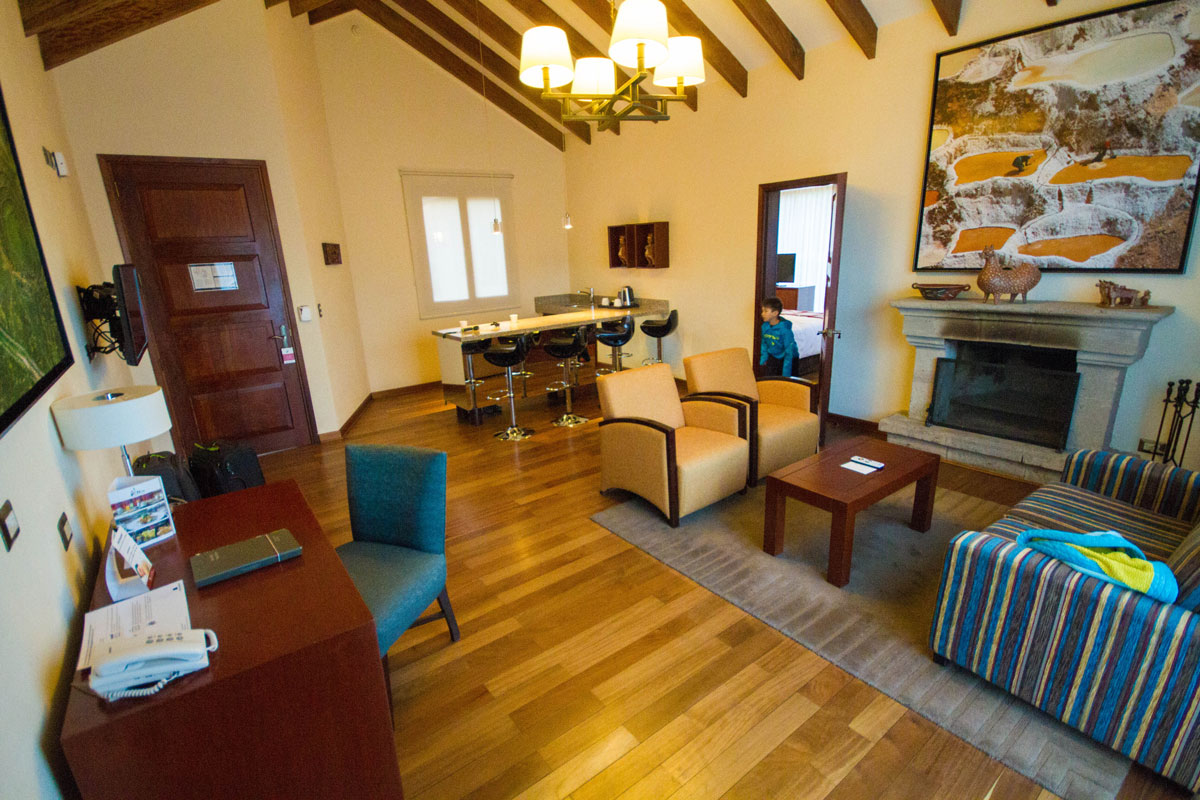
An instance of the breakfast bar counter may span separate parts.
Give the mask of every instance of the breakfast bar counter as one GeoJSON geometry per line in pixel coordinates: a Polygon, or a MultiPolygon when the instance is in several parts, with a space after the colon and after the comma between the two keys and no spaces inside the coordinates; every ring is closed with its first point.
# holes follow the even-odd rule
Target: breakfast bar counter
{"type": "MultiPolygon", "coordinates": [[[[669,312],[669,303],[663,300],[639,299],[631,307],[616,307],[614,298],[596,297],[594,307],[585,293],[535,297],[535,309],[542,315],[478,322],[471,322],[466,326],[447,328],[431,331],[438,339],[438,353],[443,391],[446,402],[458,406],[460,418],[479,424],[484,411],[497,407],[485,398],[503,385],[503,370],[489,364],[481,357],[474,357],[472,366],[475,378],[482,382],[471,388],[467,381],[467,355],[462,352],[462,344],[503,337],[583,327],[593,328],[603,323],[624,318],[665,317],[669,312]]],[[[534,374],[523,378],[515,388],[518,398],[545,395],[547,385],[562,376],[554,361],[538,347],[528,357],[526,369],[534,374]]],[[[594,368],[578,370],[577,385],[591,385],[595,381],[594,368]]],[[[596,361],[595,339],[589,334],[588,360],[594,365],[596,361]]]]}

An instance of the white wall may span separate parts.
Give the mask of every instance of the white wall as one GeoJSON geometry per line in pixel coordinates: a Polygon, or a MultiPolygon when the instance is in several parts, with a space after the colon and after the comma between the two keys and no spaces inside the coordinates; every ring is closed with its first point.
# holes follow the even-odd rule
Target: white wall
{"type": "Polygon", "coordinates": [[[101,262],[112,265],[122,257],[96,158],[99,153],[191,157],[262,159],[266,161],[293,302],[297,305],[322,306],[329,316],[298,325],[318,431],[336,431],[366,395],[361,349],[349,323],[355,315],[349,271],[326,270],[320,258],[320,241],[338,241],[342,233],[338,209],[327,200],[335,191],[324,137],[320,129],[320,90],[303,83],[314,79],[307,35],[282,7],[266,11],[261,0],[223,0],[56,68],[51,75],[58,89],[101,262]],[[303,123],[305,106],[317,119],[303,123]]]}
{"type": "Polygon", "coordinates": [[[42,147],[65,152],[72,169],[78,164],[61,117],[54,84],[43,70],[36,40],[24,38],[16,0],[0,0],[0,83],[30,200],[60,309],[63,314],[76,364],[0,438],[0,502],[11,499],[22,529],[11,553],[0,548],[0,608],[5,609],[0,631],[0,796],[16,798],[48,798],[60,795],[55,775],[66,775],[57,742],[67,682],[73,673],[79,608],[94,567],[90,560],[108,523],[107,484],[123,471],[117,451],[64,452],[48,410],[52,400],[97,388],[129,384],[131,373],[116,356],[102,356],[89,367],[84,350],[86,340],[74,288],[106,279],[89,231],[78,174],[60,180],[42,159],[42,147]],[[68,552],[63,549],[57,531],[57,518],[65,510],[76,534],[68,552]]]}
{"type": "MultiPolygon", "coordinates": [[[[867,60],[849,38],[807,53],[806,77],[799,82],[777,61],[750,72],[748,99],[737,96],[712,70],[700,91],[700,111],[672,110],[672,120],[656,125],[625,124],[621,137],[599,136],[590,147],[567,148],[568,203],[576,225],[569,238],[572,286],[592,285],[607,293],[628,282],[639,295],[669,299],[680,311],[679,335],[664,349],[681,377],[681,356],[727,346],[751,346],[759,299],[754,296],[758,185],[764,183],[846,171],[848,184],[838,307],[838,340],[831,389],[831,412],[874,420],[907,407],[913,356],[901,333],[901,316],[887,305],[891,299],[913,295],[911,270],[936,52],[1037,25],[1122,4],[1111,0],[1085,0],[1051,9],[1041,0],[991,0],[966,4],[959,34],[951,39],[927,2],[921,14],[880,28],[876,60],[867,60]],[[671,266],[668,270],[612,270],[606,267],[605,228],[611,224],[653,220],[669,221],[671,266]]],[[[1147,356],[1129,370],[1114,437],[1115,447],[1134,450],[1139,435],[1153,438],[1167,380],[1196,376],[1200,326],[1200,248],[1194,243],[1184,276],[1117,276],[1120,281],[1152,290],[1155,302],[1176,305],[1177,312],[1155,328],[1147,356]]],[[[1045,275],[1033,298],[1096,302],[1095,275],[1053,275],[1045,275]]],[[[1192,463],[1200,466],[1200,448],[1192,447],[1192,463]]],[[[955,274],[932,279],[959,280],[955,274]]],[[[640,335],[633,346],[646,347],[640,335]]]]}
{"type": "MultiPolygon", "coordinates": [[[[376,392],[440,379],[433,329],[456,324],[457,318],[419,319],[413,269],[399,169],[512,173],[514,219],[505,221],[505,235],[515,238],[522,301],[518,313],[533,314],[533,296],[568,291],[566,232],[561,228],[564,158],[562,153],[375,23],[354,11],[313,28],[347,236],[346,257],[352,261],[370,388],[376,392]]],[[[483,322],[498,318],[502,312],[485,312],[483,322]]]]}

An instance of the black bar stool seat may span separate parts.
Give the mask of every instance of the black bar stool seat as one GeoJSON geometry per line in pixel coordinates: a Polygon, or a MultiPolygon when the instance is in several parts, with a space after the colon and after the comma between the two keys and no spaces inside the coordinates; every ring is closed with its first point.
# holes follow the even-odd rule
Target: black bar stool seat
{"type": "Polygon", "coordinates": [[[508,428],[495,434],[496,438],[507,441],[518,441],[529,438],[535,432],[531,429],[521,428],[517,423],[513,383],[514,367],[522,363],[532,347],[533,337],[527,333],[521,336],[496,338],[483,353],[484,359],[490,364],[505,368],[506,390],[488,395],[488,399],[494,401],[505,399],[509,400],[510,424],[508,428]]]}
{"type": "Polygon", "coordinates": [[[575,382],[574,373],[577,357],[587,349],[587,327],[581,327],[574,330],[558,331],[551,333],[543,343],[543,348],[548,354],[557,359],[562,359],[563,380],[553,382],[546,387],[548,391],[563,391],[565,396],[566,409],[564,414],[551,423],[557,427],[573,427],[587,423],[587,419],[572,412],[572,388],[575,382]]]}
{"type": "Polygon", "coordinates": [[[643,333],[657,340],[657,358],[645,358],[642,364],[648,364],[662,363],[663,355],[663,339],[675,331],[678,325],[678,310],[671,310],[667,318],[663,319],[652,319],[644,320],[640,326],[643,333]]]}
{"type": "Polygon", "coordinates": [[[601,368],[596,370],[597,375],[622,371],[621,358],[630,354],[621,351],[621,347],[626,344],[632,339],[635,328],[632,316],[627,316],[618,320],[613,320],[602,323],[596,334],[597,341],[612,348],[612,362],[613,368],[601,368]]]}

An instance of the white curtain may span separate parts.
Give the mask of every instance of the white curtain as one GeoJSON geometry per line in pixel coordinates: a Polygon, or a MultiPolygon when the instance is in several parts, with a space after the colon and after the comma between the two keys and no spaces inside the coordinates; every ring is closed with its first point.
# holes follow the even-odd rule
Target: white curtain
{"type": "Polygon", "coordinates": [[[796,254],[794,286],[815,286],[813,310],[823,310],[830,248],[831,223],[836,186],[826,185],[780,191],[778,238],[777,252],[781,254],[796,254]]]}

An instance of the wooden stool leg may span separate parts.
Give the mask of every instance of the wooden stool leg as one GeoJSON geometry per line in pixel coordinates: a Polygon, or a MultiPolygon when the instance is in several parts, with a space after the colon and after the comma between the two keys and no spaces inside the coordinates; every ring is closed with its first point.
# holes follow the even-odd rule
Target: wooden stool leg
{"type": "Polygon", "coordinates": [[[851,566],[855,520],[855,514],[848,513],[844,508],[835,508],[832,512],[832,517],[827,576],[827,582],[839,587],[844,586],[848,583],[851,566]]]}
{"type": "Polygon", "coordinates": [[[449,628],[452,641],[459,641],[460,637],[460,633],[448,595],[448,589],[444,587],[438,598],[438,603],[446,619],[449,628]]]}

